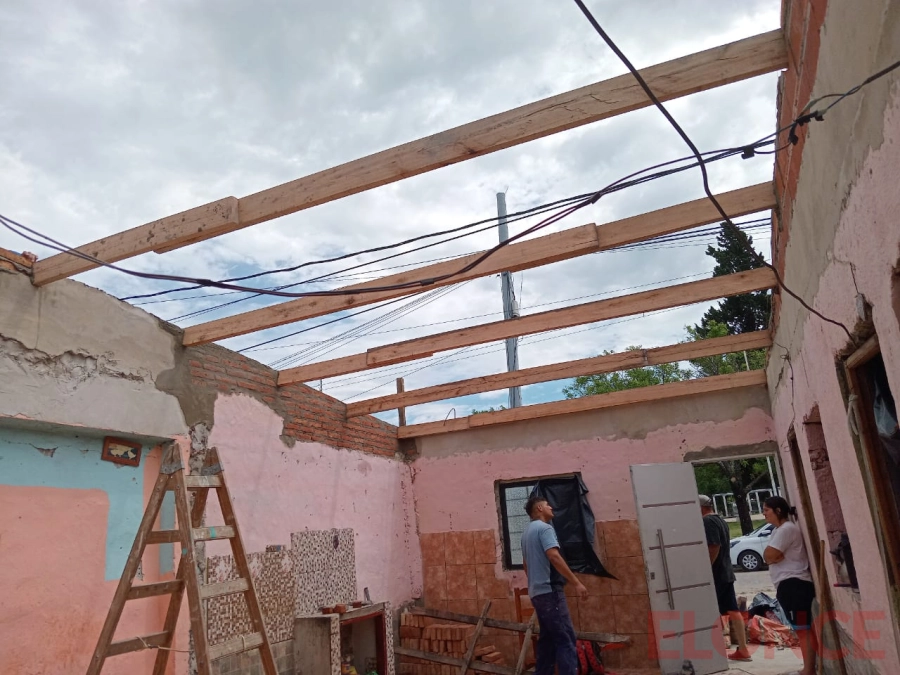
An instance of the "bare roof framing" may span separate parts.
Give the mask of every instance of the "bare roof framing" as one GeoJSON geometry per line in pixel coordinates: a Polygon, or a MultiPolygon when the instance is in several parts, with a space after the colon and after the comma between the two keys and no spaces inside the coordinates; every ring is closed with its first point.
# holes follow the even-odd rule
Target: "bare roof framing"
{"type": "MultiPolygon", "coordinates": [[[[352,295],[320,296],[297,299],[189,327],[184,331],[183,345],[193,346],[387,300],[506,271],[516,272],[693,228],[720,220],[720,215],[708,198],[704,198],[597,226],[586,225],[518,243],[502,248],[468,272],[425,286],[352,295]]],[[[763,183],[720,194],[716,197],[732,218],[773,208],[775,204],[773,183],[763,183]]],[[[344,287],[343,291],[410,283],[451,273],[476,260],[484,252],[478,252],[463,257],[344,287]]]]}
{"type": "Polygon", "coordinates": [[[670,363],[740,351],[767,348],[771,346],[772,341],[770,331],[764,330],[654,348],[622,352],[468,379],[370,399],[347,404],[346,415],[349,418],[477,393],[483,393],[516,386],[522,386],[580,376],[614,372],[627,369],[670,363]]]}
{"type": "Polygon", "coordinates": [[[374,348],[362,353],[279,371],[278,382],[279,386],[337,376],[427,357],[439,352],[530,334],[602,321],[615,318],[768,289],[777,285],[774,273],[768,267],[759,269],[646,291],[534,314],[510,320],[504,320],[446,332],[374,348]]]}
{"type": "MultiPolygon", "coordinates": [[[[629,73],[552,97],[334,167],[239,199],[229,197],[82,245],[78,250],[107,262],[114,262],[152,251],[164,252],[436,169],[651,105],[648,98],[629,73]]],[[[649,67],[640,71],[659,99],[666,101],[785,68],[788,60],[783,34],[780,29],[649,67]]],[[[63,252],[35,263],[33,282],[39,286],[98,267],[96,263],[63,252]]]]}
{"type": "Polygon", "coordinates": [[[766,386],[766,373],[762,369],[742,372],[645,387],[560,401],[525,406],[501,411],[480,413],[470,416],[442,421],[416,424],[398,427],[398,438],[404,439],[435,435],[527,420],[655,401],[659,401],[738,388],[766,386]]]}

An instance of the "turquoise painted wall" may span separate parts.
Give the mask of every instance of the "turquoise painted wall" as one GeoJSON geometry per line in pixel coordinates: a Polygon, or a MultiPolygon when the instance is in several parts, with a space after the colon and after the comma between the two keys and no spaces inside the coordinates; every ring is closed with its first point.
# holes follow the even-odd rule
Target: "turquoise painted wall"
{"type": "MultiPolygon", "coordinates": [[[[86,489],[99,489],[107,493],[109,504],[106,541],[105,580],[114,580],[120,578],[142,517],[144,508],[143,485],[144,468],[118,465],[100,459],[102,448],[102,438],[0,428],[0,486],[39,487],[86,489]]],[[[171,569],[171,551],[169,551],[169,569],[171,569]]]]}

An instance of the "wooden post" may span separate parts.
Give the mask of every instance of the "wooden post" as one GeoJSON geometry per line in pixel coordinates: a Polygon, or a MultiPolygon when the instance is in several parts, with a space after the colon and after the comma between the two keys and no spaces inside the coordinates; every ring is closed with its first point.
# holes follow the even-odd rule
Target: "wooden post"
{"type": "MultiPolygon", "coordinates": [[[[398,407],[398,412],[399,422],[398,426],[406,426],[406,416],[405,407],[398,407]]],[[[401,377],[396,380],[397,389],[397,393],[400,394],[405,391],[404,378],[401,377]]]]}

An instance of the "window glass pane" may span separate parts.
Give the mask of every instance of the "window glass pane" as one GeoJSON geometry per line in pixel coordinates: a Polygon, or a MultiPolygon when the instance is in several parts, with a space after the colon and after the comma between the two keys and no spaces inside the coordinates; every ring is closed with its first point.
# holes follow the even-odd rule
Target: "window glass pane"
{"type": "Polygon", "coordinates": [[[523,562],[521,548],[521,534],[530,520],[524,509],[525,504],[534,486],[533,482],[532,484],[503,488],[503,497],[506,509],[506,521],[504,526],[509,544],[510,561],[513,566],[521,566],[523,562]]]}

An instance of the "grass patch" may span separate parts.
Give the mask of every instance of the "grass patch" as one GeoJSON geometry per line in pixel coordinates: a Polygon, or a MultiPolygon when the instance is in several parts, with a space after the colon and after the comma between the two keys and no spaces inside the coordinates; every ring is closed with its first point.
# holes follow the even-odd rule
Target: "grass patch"
{"type": "MultiPolygon", "coordinates": [[[[730,537],[731,539],[743,536],[739,521],[732,522],[728,522],[730,537]]],[[[754,530],[763,524],[766,520],[762,517],[752,519],[753,528],[754,530]]]]}

